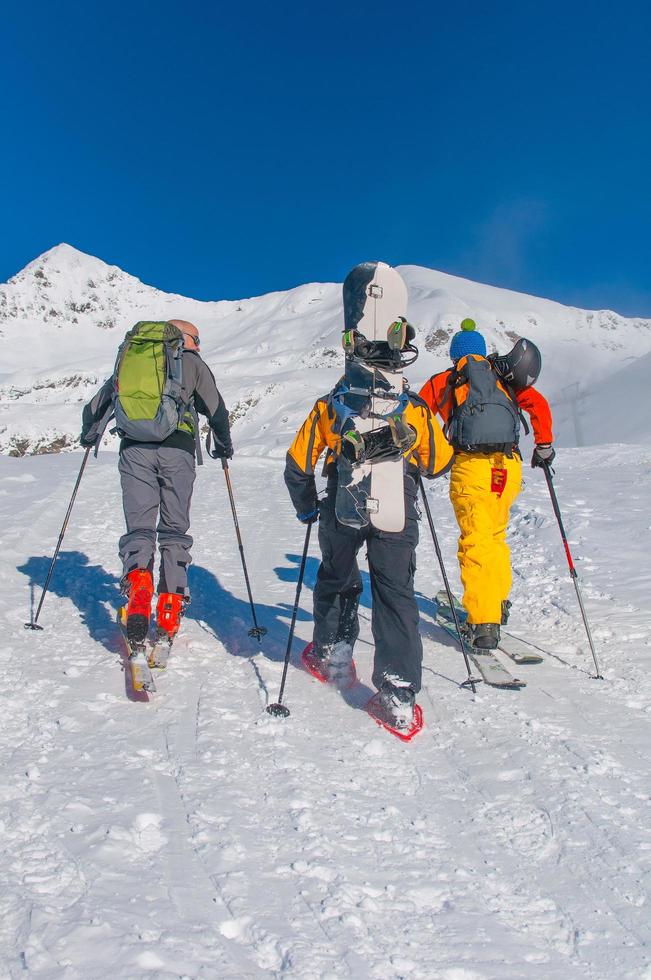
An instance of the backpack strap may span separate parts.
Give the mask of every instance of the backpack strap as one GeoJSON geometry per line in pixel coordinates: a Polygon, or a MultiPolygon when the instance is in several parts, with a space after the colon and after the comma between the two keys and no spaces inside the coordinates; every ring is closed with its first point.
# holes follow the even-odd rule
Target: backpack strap
{"type": "Polygon", "coordinates": [[[197,465],[199,466],[203,465],[203,457],[200,436],[200,426],[198,414],[193,400],[195,399],[191,398],[188,408],[193,420],[197,465]]]}
{"type": "Polygon", "coordinates": [[[515,405],[526,436],[530,434],[530,427],[524,414],[517,400],[517,395],[514,388],[497,375],[500,381],[500,382],[506,389],[509,396],[515,405]]]}
{"type": "Polygon", "coordinates": [[[454,419],[455,410],[458,408],[458,404],[455,393],[455,390],[460,381],[461,373],[457,370],[456,366],[453,366],[444,390],[444,397],[441,405],[447,404],[448,400],[452,400],[452,407],[448,419],[443,428],[444,437],[449,440],[450,429],[454,419]]]}
{"type": "Polygon", "coordinates": [[[440,372],[439,374],[430,376],[429,381],[432,393],[432,400],[434,404],[434,408],[430,409],[436,414],[439,414],[441,409],[446,405],[451,395],[451,376],[455,369],[453,367],[450,372],[450,376],[447,381],[443,392],[443,398],[441,402],[437,401],[433,383],[434,379],[447,372],[440,372]]]}
{"type": "Polygon", "coordinates": [[[407,389],[406,393],[408,398],[411,403],[415,405],[426,409],[432,411],[428,403],[418,394],[410,389],[407,389]]]}

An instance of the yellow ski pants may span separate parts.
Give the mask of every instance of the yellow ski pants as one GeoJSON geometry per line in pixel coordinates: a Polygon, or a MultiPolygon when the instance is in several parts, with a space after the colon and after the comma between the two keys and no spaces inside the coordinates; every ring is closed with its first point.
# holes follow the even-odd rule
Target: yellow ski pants
{"type": "Polygon", "coordinates": [[[458,542],[458,557],[464,592],[462,603],[468,614],[469,623],[501,623],[501,601],[509,597],[511,586],[510,551],[505,541],[510,509],[521,489],[522,465],[519,456],[509,458],[501,453],[485,454],[456,453],[451,472],[450,497],[461,533],[458,542]]]}

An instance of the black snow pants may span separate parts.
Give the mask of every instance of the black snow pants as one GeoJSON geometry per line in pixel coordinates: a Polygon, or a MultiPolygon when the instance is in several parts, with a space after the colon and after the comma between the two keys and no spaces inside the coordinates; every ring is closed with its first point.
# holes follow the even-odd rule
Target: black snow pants
{"type": "Polygon", "coordinates": [[[367,547],[372,597],[372,632],[375,644],[373,683],[378,689],[384,680],[407,684],[418,692],[421,686],[422,644],[419,629],[419,613],[414,593],[415,551],[419,537],[414,480],[406,476],[405,504],[406,522],[403,532],[383,532],[371,527],[357,529],[338,523],[335,514],[336,488],[330,487],[320,506],[319,541],[322,558],[314,591],[314,650],[317,655],[327,655],[334,643],[345,639],[353,647],[359,633],[358,608],[362,585],[356,556],[364,543],[367,547]]]}

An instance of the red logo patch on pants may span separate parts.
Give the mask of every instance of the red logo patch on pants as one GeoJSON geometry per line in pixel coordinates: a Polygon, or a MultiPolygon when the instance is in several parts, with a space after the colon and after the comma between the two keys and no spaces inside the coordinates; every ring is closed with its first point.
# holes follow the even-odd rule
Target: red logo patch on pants
{"type": "Polygon", "coordinates": [[[496,493],[500,498],[505,488],[508,474],[506,468],[496,467],[491,467],[491,492],[496,493]]]}

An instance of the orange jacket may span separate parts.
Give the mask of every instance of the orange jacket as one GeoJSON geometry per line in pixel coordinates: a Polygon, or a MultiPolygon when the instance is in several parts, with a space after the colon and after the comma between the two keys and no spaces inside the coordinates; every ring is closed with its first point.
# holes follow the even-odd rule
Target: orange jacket
{"type": "MultiPolygon", "coordinates": [[[[298,431],[288,451],[285,479],[297,513],[308,513],[316,504],[315,472],[316,464],[324,449],[328,450],[324,466],[325,474],[332,478],[337,473],[333,462],[340,451],[341,437],[334,430],[336,415],[327,395],[317,400],[304,423],[298,431]]],[[[443,434],[441,427],[425,403],[413,393],[409,393],[409,401],[401,417],[416,430],[416,442],[404,455],[409,469],[426,477],[438,477],[449,469],[452,459],[452,449],[443,434]]]]}
{"type": "MultiPolygon", "coordinates": [[[[553,441],[551,408],[545,397],[533,387],[528,387],[514,393],[519,407],[529,414],[536,444],[545,444],[553,441]]],[[[452,368],[431,377],[423,386],[419,393],[420,397],[428,404],[434,414],[438,414],[447,424],[453,404],[449,388],[445,391],[452,368]]]]}

